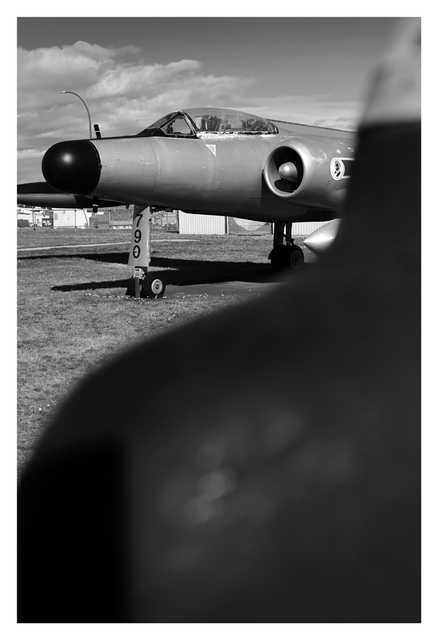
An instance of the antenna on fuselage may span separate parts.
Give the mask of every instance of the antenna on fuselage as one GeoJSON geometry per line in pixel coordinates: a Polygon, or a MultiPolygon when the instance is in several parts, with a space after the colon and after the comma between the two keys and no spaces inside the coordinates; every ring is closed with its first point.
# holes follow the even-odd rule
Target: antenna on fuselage
{"type": "Polygon", "coordinates": [[[100,129],[98,124],[94,124],[93,126],[94,128],[96,139],[101,139],[102,136],[101,135],[100,129]]]}

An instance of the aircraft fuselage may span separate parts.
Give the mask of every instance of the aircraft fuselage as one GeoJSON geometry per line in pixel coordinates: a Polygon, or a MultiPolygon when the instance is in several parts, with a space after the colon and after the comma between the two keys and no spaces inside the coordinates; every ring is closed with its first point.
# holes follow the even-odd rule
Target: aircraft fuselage
{"type": "Polygon", "coordinates": [[[211,120],[212,109],[195,109],[171,114],[136,136],[62,142],[51,147],[43,158],[43,173],[48,183],[58,190],[108,200],[120,201],[141,206],[151,205],[220,215],[228,214],[268,221],[329,220],[337,216],[348,183],[354,151],[354,133],[271,121],[257,120],[260,131],[248,131],[249,114],[227,110],[214,110],[215,114],[220,115],[223,128],[210,129],[201,123],[201,114],[208,111],[211,120]],[[241,124],[236,128],[225,127],[237,113],[241,124]]]}

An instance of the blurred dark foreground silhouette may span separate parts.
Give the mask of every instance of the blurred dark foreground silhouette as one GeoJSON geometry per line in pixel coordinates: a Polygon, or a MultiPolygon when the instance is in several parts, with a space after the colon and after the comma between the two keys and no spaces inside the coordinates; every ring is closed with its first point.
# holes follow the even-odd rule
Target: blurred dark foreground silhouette
{"type": "Polygon", "coordinates": [[[19,493],[18,620],[29,622],[420,622],[420,172],[419,23],[406,22],[401,41],[378,70],[362,125],[357,158],[339,235],[318,268],[299,277],[266,297],[191,324],[123,354],[83,382],[60,409],[23,476],[19,493]]]}

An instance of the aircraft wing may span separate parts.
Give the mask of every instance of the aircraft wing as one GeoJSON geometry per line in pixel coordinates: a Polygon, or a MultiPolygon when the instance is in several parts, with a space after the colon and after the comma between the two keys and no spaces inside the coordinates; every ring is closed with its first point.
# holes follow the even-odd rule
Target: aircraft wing
{"type": "Polygon", "coordinates": [[[124,206],[124,202],[113,200],[100,199],[90,196],[60,192],[46,182],[21,183],[17,187],[17,204],[24,206],[34,206],[56,208],[92,208],[94,204],[101,207],[124,206]]]}

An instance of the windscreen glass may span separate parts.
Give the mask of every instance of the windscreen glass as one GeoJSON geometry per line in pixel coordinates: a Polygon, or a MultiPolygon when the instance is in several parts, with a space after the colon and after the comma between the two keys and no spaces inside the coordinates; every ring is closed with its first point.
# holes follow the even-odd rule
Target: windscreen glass
{"type": "Polygon", "coordinates": [[[270,134],[277,134],[278,130],[276,125],[271,121],[246,113],[229,109],[197,108],[199,109],[188,109],[183,112],[174,112],[163,117],[142,131],[137,135],[145,137],[153,136],[170,137],[202,137],[210,134],[214,135],[241,134],[251,135],[270,134]]]}
{"type": "Polygon", "coordinates": [[[191,119],[194,123],[198,132],[225,134],[241,133],[246,134],[260,134],[279,133],[275,123],[260,117],[239,111],[228,109],[207,109],[187,109],[185,112],[191,119]]]}
{"type": "Polygon", "coordinates": [[[145,137],[154,136],[177,137],[192,137],[196,136],[195,129],[189,118],[181,112],[175,112],[165,116],[142,131],[137,135],[145,137]]]}

